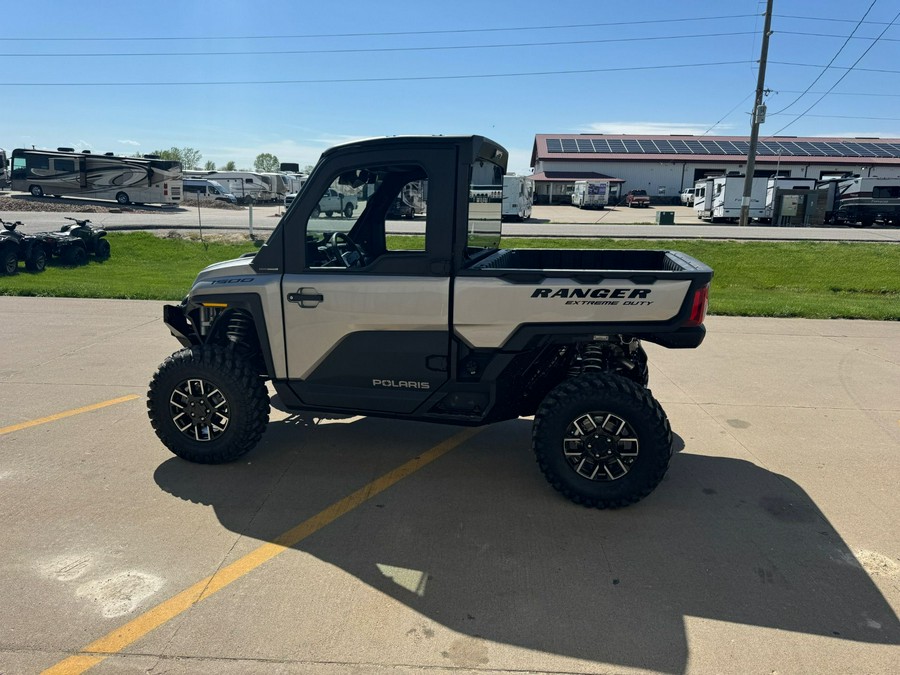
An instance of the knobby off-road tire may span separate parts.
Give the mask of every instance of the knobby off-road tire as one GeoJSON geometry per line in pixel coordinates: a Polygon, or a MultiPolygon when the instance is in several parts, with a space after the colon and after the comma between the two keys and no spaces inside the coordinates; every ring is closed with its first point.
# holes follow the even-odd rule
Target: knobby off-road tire
{"type": "Polygon", "coordinates": [[[47,256],[45,251],[41,248],[37,248],[37,250],[33,250],[31,256],[26,259],[26,269],[33,272],[42,272],[46,267],[47,256]]]}
{"type": "Polygon", "coordinates": [[[0,272],[5,275],[12,275],[16,274],[18,267],[18,255],[14,245],[8,245],[6,246],[0,247],[0,272]]]}
{"type": "Polygon", "coordinates": [[[165,360],[151,380],[147,404],[150,421],[157,435],[166,447],[176,455],[191,462],[210,464],[226,463],[237,459],[255,447],[267,427],[269,413],[269,396],[264,382],[253,368],[228,348],[208,345],[183,349],[165,360]]]}
{"type": "Polygon", "coordinates": [[[105,260],[109,259],[111,252],[111,246],[108,240],[104,239],[99,239],[96,244],[95,251],[95,259],[100,260],[105,260]]]}
{"type": "Polygon", "coordinates": [[[547,395],[536,413],[533,429],[533,447],[539,467],[552,486],[575,503],[598,508],[616,508],[635,503],[651,493],[665,475],[672,452],[672,434],[666,415],[649,391],[627,378],[611,374],[586,374],[564,381],[547,395]]]}

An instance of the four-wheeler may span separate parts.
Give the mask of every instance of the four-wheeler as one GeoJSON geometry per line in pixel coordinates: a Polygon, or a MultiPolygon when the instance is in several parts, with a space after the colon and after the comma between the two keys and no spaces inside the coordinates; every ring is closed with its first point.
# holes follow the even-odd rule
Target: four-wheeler
{"type": "Polygon", "coordinates": [[[23,260],[28,270],[38,272],[43,271],[46,265],[47,256],[40,238],[33,235],[29,235],[17,230],[23,224],[19,221],[11,222],[0,221],[4,229],[0,233],[0,273],[7,275],[14,275],[18,270],[18,261],[23,260]]]}
{"type": "Polygon", "coordinates": [[[87,263],[89,254],[93,254],[96,260],[105,260],[109,258],[111,250],[109,242],[106,238],[106,230],[92,225],[90,220],[86,219],[82,220],[70,217],[65,217],[73,223],[64,226],[58,231],[36,233],[34,236],[40,239],[48,257],[52,256],[59,257],[65,265],[81,265],[87,263]]]}
{"type": "Polygon", "coordinates": [[[553,487],[577,503],[602,508],[622,507],[646,497],[664,477],[673,451],[673,435],[665,413],[648,388],[648,363],[642,340],[675,349],[701,345],[712,269],[687,255],[667,250],[500,249],[503,185],[508,155],[505,149],[483,136],[399,137],[354,142],[326,150],[301,192],[261,250],[203,269],[181,304],[164,306],[163,320],[183,347],[162,363],[148,386],[148,415],[158,437],[177,457],[211,465],[235,460],[255,447],[267,427],[270,405],[267,380],[277,392],[280,409],[317,415],[352,414],[475,426],[534,415],[532,446],[540,469],[553,487]],[[398,194],[409,182],[429,180],[424,240],[417,247],[401,246],[386,236],[385,220],[398,194]],[[318,219],[322,197],[340,187],[341,194],[376,187],[354,220],[318,219]]]}

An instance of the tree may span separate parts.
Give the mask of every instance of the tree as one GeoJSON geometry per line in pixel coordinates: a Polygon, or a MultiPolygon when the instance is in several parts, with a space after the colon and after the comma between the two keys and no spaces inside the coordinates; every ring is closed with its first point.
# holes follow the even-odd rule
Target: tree
{"type": "Polygon", "coordinates": [[[254,166],[257,172],[263,173],[268,172],[277,172],[279,169],[279,161],[276,155],[268,153],[260,153],[254,161],[254,166]]]}
{"type": "Polygon", "coordinates": [[[313,169],[315,168],[314,165],[308,164],[301,170],[301,173],[304,174],[308,175],[312,173],[313,169]]]}
{"type": "Polygon", "coordinates": [[[216,168],[215,162],[214,162],[210,160],[206,162],[205,166],[205,170],[210,171],[214,171],[216,168]]]}
{"type": "Polygon", "coordinates": [[[151,153],[159,156],[163,159],[167,160],[180,162],[183,170],[192,170],[196,168],[202,158],[202,154],[197,150],[189,147],[179,148],[173,146],[168,150],[158,150],[151,153]]]}
{"type": "Polygon", "coordinates": [[[236,163],[233,161],[228,161],[224,166],[222,170],[227,171],[235,171],[236,169],[236,163]]]}

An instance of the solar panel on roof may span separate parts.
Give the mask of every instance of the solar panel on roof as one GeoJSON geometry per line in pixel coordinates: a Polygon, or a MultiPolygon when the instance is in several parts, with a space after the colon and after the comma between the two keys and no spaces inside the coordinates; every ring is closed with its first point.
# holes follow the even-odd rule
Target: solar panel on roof
{"type": "Polygon", "coordinates": [[[593,153],[594,149],[592,141],[589,139],[576,139],[576,143],[577,149],[579,153],[593,153]]]}
{"type": "Polygon", "coordinates": [[[870,144],[857,143],[856,141],[851,143],[844,143],[849,147],[855,151],[859,154],[863,156],[877,156],[875,152],[867,146],[870,144]]]}
{"type": "Polygon", "coordinates": [[[574,139],[561,139],[562,146],[563,152],[570,153],[577,153],[578,151],[577,145],[574,139]]]}
{"type": "Polygon", "coordinates": [[[900,147],[896,144],[880,143],[872,144],[877,146],[884,154],[881,156],[890,157],[900,157],[899,150],[900,152],[900,147]]]}
{"type": "Polygon", "coordinates": [[[805,141],[799,141],[794,144],[801,149],[809,155],[816,156],[823,156],[827,154],[824,150],[816,144],[811,142],[805,141]]]}
{"type": "Polygon", "coordinates": [[[639,140],[638,143],[643,152],[653,154],[657,154],[658,150],[655,143],[651,140],[639,140]]]}
{"type": "Polygon", "coordinates": [[[665,139],[659,139],[655,141],[658,148],[661,153],[666,154],[674,154],[677,152],[673,147],[670,141],[665,139]]]}
{"type": "Polygon", "coordinates": [[[670,142],[673,148],[677,153],[684,154],[692,154],[690,149],[687,145],[685,141],[678,139],[680,140],[671,140],[670,142]]]}
{"type": "Polygon", "coordinates": [[[611,151],[608,143],[606,139],[593,139],[594,151],[600,153],[610,153],[611,151]]]}
{"type": "Polygon", "coordinates": [[[767,144],[763,142],[759,142],[757,146],[757,154],[762,155],[773,156],[778,154],[777,149],[774,149],[767,144]]]}
{"type": "Polygon", "coordinates": [[[562,153],[562,147],[560,139],[546,139],[548,153],[562,153]]]}
{"type": "Polygon", "coordinates": [[[644,153],[641,147],[636,140],[626,139],[623,141],[626,153],[644,153]]]}
{"type": "Polygon", "coordinates": [[[609,147],[613,153],[626,153],[627,150],[622,140],[618,139],[608,139],[609,147]]]}

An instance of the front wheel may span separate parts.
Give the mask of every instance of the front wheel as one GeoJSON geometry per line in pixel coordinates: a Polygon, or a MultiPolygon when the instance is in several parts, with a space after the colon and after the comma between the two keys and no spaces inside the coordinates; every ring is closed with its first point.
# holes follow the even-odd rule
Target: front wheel
{"type": "Polygon", "coordinates": [[[41,272],[45,270],[47,256],[43,248],[37,247],[26,260],[26,269],[33,272],[41,272]]]}
{"type": "Polygon", "coordinates": [[[206,345],[183,349],[165,360],[150,383],[147,405],[149,418],[157,435],[166,447],[177,456],[192,462],[210,464],[226,463],[237,459],[255,447],[265,430],[269,413],[269,397],[264,381],[250,365],[226,347],[206,345]]]}
{"type": "Polygon", "coordinates": [[[344,216],[347,218],[353,217],[352,216],[354,209],[354,208],[352,203],[347,203],[344,207],[343,212],[344,216]]]}
{"type": "Polygon", "coordinates": [[[635,503],[650,494],[665,476],[672,450],[672,437],[668,420],[660,405],[647,390],[628,379],[617,375],[586,374],[564,381],[547,395],[536,413],[533,430],[533,447],[539,467],[552,486],[575,503],[598,508],[616,508],[635,503]]]}
{"type": "Polygon", "coordinates": [[[18,259],[17,252],[13,246],[9,245],[0,250],[0,269],[2,269],[3,274],[10,276],[16,274],[18,267],[18,259]]]}
{"type": "Polygon", "coordinates": [[[111,247],[109,241],[105,239],[99,239],[97,242],[94,255],[97,260],[106,260],[110,257],[111,251],[111,247]]]}
{"type": "Polygon", "coordinates": [[[39,186],[35,185],[30,187],[30,191],[31,195],[35,197],[43,197],[44,195],[42,188],[39,186]]]}
{"type": "Polygon", "coordinates": [[[61,256],[63,264],[67,266],[80,266],[87,263],[87,254],[84,248],[79,245],[71,245],[64,250],[61,256]]]}

